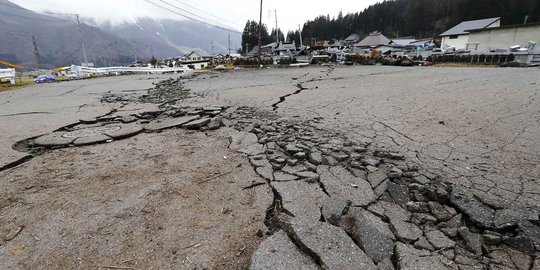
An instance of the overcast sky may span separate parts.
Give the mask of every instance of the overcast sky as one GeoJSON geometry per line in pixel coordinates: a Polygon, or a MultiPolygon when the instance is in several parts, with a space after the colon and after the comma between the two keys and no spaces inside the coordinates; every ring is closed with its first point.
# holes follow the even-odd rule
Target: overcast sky
{"type": "MultiPolygon", "coordinates": [[[[67,13],[78,13],[85,17],[93,17],[99,22],[109,21],[113,23],[119,23],[139,17],[186,19],[181,16],[159,8],[146,1],[150,1],[181,13],[194,16],[184,11],[176,9],[167,3],[177,6],[204,18],[196,17],[198,19],[229,27],[241,31],[247,20],[258,20],[260,0],[133,0],[10,0],[24,7],[38,12],[49,11],[67,13]]],[[[361,11],[368,6],[381,0],[348,0],[316,1],[264,0],[263,5],[263,23],[268,24],[270,29],[275,27],[274,10],[277,10],[279,28],[284,32],[298,28],[298,25],[319,15],[325,15],[336,16],[340,10],[344,13],[361,11]]]]}

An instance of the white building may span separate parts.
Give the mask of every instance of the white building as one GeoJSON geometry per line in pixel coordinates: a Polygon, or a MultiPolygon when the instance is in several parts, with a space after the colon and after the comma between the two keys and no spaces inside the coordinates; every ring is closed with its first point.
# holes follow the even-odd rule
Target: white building
{"type": "Polygon", "coordinates": [[[181,60],[182,65],[183,65],[191,69],[197,70],[204,69],[208,67],[209,60],[204,59],[203,56],[195,51],[192,51],[192,52],[184,56],[181,60]]]}
{"type": "Polygon", "coordinates": [[[449,48],[455,48],[455,50],[463,50],[467,49],[467,45],[469,41],[470,30],[474,30],[483,29],[487,28],[500,27],[500,16],[495,18],[481,19],[482,20],[464,21],[457,25],[441,34],[442,40],[441,49],[445,50],[449,48]]]}
{"type": "MultiPolygon", "coordinates": [[[[502,52],[507,51],[512,47],[518,45],[525,48],[529,47],[532,44],[540,43],[540,23],[532,23],[530,24],[523,24],[476,30],[471,31],[468,44],[470,49],[472,50],[484,52],[502,52]]],[[[537,46],[532,46],[535,52],[540,53],[540,48],[537,46]]]]}

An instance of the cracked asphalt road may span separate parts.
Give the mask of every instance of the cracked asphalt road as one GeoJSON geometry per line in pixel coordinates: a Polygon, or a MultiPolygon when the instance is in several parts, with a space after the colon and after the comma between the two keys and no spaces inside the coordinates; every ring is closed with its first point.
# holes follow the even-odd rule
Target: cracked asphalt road
{"type": "MultiPolygon", "coordinates": [[[[172,129],[103,144],[48,151],[30,160],[28,154],[11,149],[16,142],[51,132],[78,121],[108,114],[123,115],[158,110],[157,105],[131,102],[101,102],[102,96],[142,93],[156,82],[171,77],[140,75],[40,85],[0,94],[0,130],[4,136],[0,148],[0,268],[110,269],[116,267],[131,269],[165,268],[196,269],[246,269],[253,259],[261,268],[272,258],[266,253],[286,242],[292,261],[313,269],[328,269],[346,262],[348,251],[359,255],[350,262],[370,268],[386,269],[414,267],[420,258],[432,257],[423,261],[427,265],[468,265],[457,245],[452,255],[444,253],[454,242],[424,222],[431,217],[422,213],[395,214],[395,207],[409,210],[403,198],[401,205],[370,204],[389,187],[393,201],[399,202],[399,183],[373,180],[371,170],[367,178],[355,184],[345,183],[352,192],[342,188],[342,179],[355,179],[339,166],[271,175],[267,185],[249,165],[264,163],[260,146],[252,145],[246,149],[250,160],[227,148],[231,131],[197,132],[172,129]],[[354,225],[342,223],[363,221],[375,228],[374,235],[385,239],[384,251],[404,257],[404,261],[388,254],[376,259],[363,245],[354,225]],[[368,201],[344,207],[342,200],[331,206],[344,216],[325,223],[308,224],[328,215],[326,196],[339,196],[343,191],[346,196],[360,196],[368,201]],[[299,213],[291,221],[276,220],[283,214],[299,213]],[[326,253],[329,241],[334,241],[338,251],[326,253]],[[439,249],[433,253],[406,244],[414,240],[414,246],[439,249]],[[311,196],[314,202],[308,207],[301,201],[311,196]],[[408,229],[423,236],[410,238],[408,229]],[[311,180],[289,182],[288,177],[311,180]],[[394,233],[400,242],[393,249],[394,233]],[[322,238],[314,238],[310,231],[316,231],[322,238]],[[411,223],[415,219],[424,232],[411,223]],[[289,183],[299,186],[291,190],[289,183]],[[275,225],[286,232],[277,232],[275,225]],[[319,180],[320,185],[309,185],[319,180]]],[[[519,204],[540,207],[540,101],[540,73],[539,69],[465,68],[356,66],[352,67],[313,67],[297,69],[267,69],[202,75],[185,81],[184,86],[198,96],[178,102],[180,106],[208,106],[216,104],[257,109],[258,114],[247,113],[236,121],[236,128],[250,132],[254,121],[264,120],[290,128],[288,121],[300,123],[340,140],[316,146],[328,152],[349,140],[381,151],[398,152],[405,158],[394,164],[407,169],[419,166],[428,178],[441,176],[443,181],[467,188],[481,204],[500,210],[519,204]]],[[[535,269],[540,266],[537,256],[489,250],[490,259],[481,263],[503,265],[511,269],[535,269]],[[509,265],[502,262],[511,257],[509,265]]],[[[342,163],[354,154],[350,152],[334,155],[342,163]]],[[[443,220],[434,209],[427,209],[436,217],[434,223],[443,220]]],[[[460,227],[460,237],[466,238],[471,232],[460,227]]],[[[472,234],[489,232],[471,226],[472,234]]],[[[298,132],[310,132],[290,124],[298,132]]],[[[454,204],[459,207],[461,198],[457,197],[454,204]]],[[[261,177],[269,172],[256,170],[261,177]]],[[[233,111],[230,119],[239,115],[233,111]]],[[[438,206],[431,200],[430,207],[438,206]]]]}
{"type": "MultiPolygon", "coordinates": [[[[84,119],[102,115],[114,109],[120,108],[121,104],[104,104],[100,102],[102,95],[108,92],[117,93],[127,93],[138,90],[144,90],[152,87],[152,83],[168,78],[170,76],[156,75],[134,75],[136,76],[102,78],[90,80],[81,80],[32,86],[14,91],[0,93],[0,133],[2,137],[0,144],[0,168],[17,161],[26,155],[12,149],[13,144],[21,140],[47,133],[60,127],[76,122],[80,119],[84,119]]],[[[137,108],[128,106],[127,110],[137,108]]]]}
{"type": "Polygon", "coordinates": [[[360,66],[354,67],[262,70],[245,73],[227,73],[218,77],[195,80],[187,83],[186,87],[205,94],[206,100],[231,104],[267,108],[279,101],[278,114],[307,120],[316,116],[323,117],[322,125],[333,130],[337,130],[351,138],[372,141],[380,147],[401,152],[427,170],[444,176],[451,182],[470,187],[487,200],[497,200],[501,198],[509,203],[514,202],[538,204],[540,196],[540,72],[538,68],[524,69],[484,68],[410,68],[379,66],[360,66]],[[298,84],[305,89],[298,93],[298,84]],[[284,101],[279,102],[281,97],[286,97],[284,101]]]}

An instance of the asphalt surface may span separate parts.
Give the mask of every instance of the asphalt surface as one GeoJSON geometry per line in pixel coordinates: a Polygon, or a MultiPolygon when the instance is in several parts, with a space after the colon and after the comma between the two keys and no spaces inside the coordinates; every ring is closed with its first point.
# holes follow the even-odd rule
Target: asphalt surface
{"type": "Polygon", "coordinates": [[[469,187],[488,200],[505,199],[506,203],[521,202],[536,205],[540,200],[540,85],[540,72],[539,68],[521,69],[497,68],[410,68],[379,66],[336,67],[319,67],[300,69],[284,69],[226,73],[219,76],[205,76],[187,83],[186,87],[197,93],[205,94],[203,102],[217,102],[240,106],[251,106],[277,111],[280,115],[302,119],[323,118],[323,126],[329,129],[336,130],[354,139],[372,142],[383,148],[400,151],[406,155],[409,161],[420,164],[426,170],[445,176],[448,181],[469,187]],[[298,83],[305,89],[298,93],[298,83]],[[272,108],[285,95],[285,100],[272,108]]]}
{"type": "MultiPolygon", "coordinates": [[[[244,268],[265,269],[269,264],[284,269],[354,269],[360,265],[365,269],[466,269],[486,266],[504,269],[535,269],[540,266],[537,234],[540,206],[540,69],[360,66],[348,67],[317,66],[305,68],[247,70],[205,74],[182,80],[180,87],[172,80],[146,99],[137,98],[156,83],[175,75],[144,75],[115,77],[37,85],[0,94],[0,132],[4,135],[0,145],[0,210],[0,257],[5,262],[2,267],[36,268],[42,265],[59,269],[125,267],[146,269],[153,266],[186,269],[231,269],[244,268]],[[99,144],[36,152],[21,151],[22,139],[34,143],[58,139],[40,135],[52,133],[71,124],[76,135],[99,144]],[[179,113],[194,113],[208,124],[212,112],[223,113],[216,105],[231,107],[223,112],[225,128],[216,131],[169,129],[180,125],[179,113]],[[127,128],[128,121],[139,126],[131,138],[107,140],[85,135],[89,133],[112,132],[111,128],[127,128]],[[174,93],[182,93],[182,100],[174,100],[174,93]],[[155,100],[154,104],[141,100],[155,100]]],[[[212,121],[223,117],[214,115],[212,121]]]]}

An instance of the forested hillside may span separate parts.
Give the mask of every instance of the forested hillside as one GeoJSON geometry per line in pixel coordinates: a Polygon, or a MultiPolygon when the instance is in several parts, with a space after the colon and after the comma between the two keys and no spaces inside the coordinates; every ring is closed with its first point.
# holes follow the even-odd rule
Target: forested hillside
{"type": "Polygon", "coordinates": [[[417,38],[428,37],[434,37],[462,21],[494,17],[502,17],[502,24],[507,25],[523,23],[527,15],[529,22],[540,22],[540,0],[394,0],[392,1],[385,1],[371,6],[360,12],[344,15],[339,13],[336,17],[320,16],[305,23],[302,32],[305,41],[348,37],[350,33],[366,34],[372,31],[381,31],[390,37],[405,36],[413,36],[417,38]]]}

